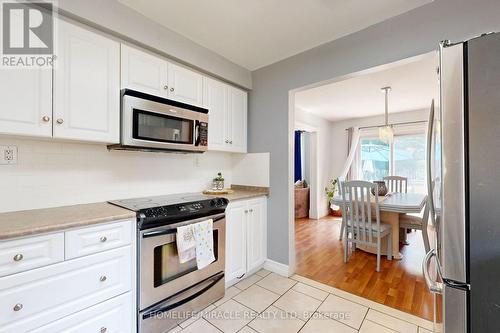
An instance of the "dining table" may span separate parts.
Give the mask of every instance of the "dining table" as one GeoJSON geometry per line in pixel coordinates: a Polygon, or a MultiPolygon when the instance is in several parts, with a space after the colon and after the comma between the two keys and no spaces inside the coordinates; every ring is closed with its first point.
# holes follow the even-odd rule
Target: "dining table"
{"type": "MultiPolygon", "coordinates": [[[[390,224],[392,228],[392,252],[393,258],[400,260],[404,257],[399,251],[399,245],[400,239],[406,239],[406,235],[400,235],[399,219],[401,214],[414,213],[420,213],[424,207],[427,195],[419,193],[389,193],[384,196],[379,196],[378,201],[380,213],[380,222],[390,224]]],[[[357,248],[364,250],[364,251],[377,254],[377,250],[376,246],[358,244],[357,248]]],[[[336,195],[331,199],[330,203],[333,205],[343,207],[343,200],[342,196],[336,195]]],[[[386,256],[387,253],[387,237],[384,237],[381,242],[381,253],[386,256]]],[[[372,196],[371,203],[373,208],[375,204],[374,196],[372,196]]]]}

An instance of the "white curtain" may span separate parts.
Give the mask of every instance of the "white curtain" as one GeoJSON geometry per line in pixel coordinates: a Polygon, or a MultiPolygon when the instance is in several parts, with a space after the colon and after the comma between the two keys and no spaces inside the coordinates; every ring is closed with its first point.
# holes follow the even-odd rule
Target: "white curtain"
{"type": "Polygon", "coordinates": [[[360,135],[360,131],[358,127],[350,127],[348,130],[348,155],[341,173],[340,176],[342,177],[346,177],[346,179],[352,179],[354,174],[349,172],[351,168],[356,152],[359,142],[360,135]],[[349,178],[348,176],[349,173],[349,178]]]}

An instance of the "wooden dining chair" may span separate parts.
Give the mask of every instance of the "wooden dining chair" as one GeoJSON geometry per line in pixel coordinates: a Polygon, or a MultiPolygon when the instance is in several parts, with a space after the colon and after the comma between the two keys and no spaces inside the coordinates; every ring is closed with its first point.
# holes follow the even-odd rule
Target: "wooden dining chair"
{"type": "Polygon", "coordinates": [[[399,221],[400,228],[408,229],[421,230],[425,249],[427,254],[430,250],[430,246],[428,233],[427,226],[428,228],[429,212],[429,199],[427,199],[425,204],[423,213],[422,217],[417,215],[407,214],[400,214],[399,221]]]}
{"type": "Polygon", "coordinates": [[[348,257],[349,243],[353,244],[353,252],[357,244],[372,246],[377,248],[377,260],[376,271],[380,272],[381,244],[382,237],[388,237],[387,246],[387,259],[392,260],[392,229],[391,225],[380,222],[380,212],[378,200],[378,185],[365,181],[347,181],[343,183],[342,197],[344,205],[347,209],[346,220],[346,224],[344,232],[344,262],[348,262],[348,257]],[[372,195],[370,191],[374,189],[374,200],[375,222],[372,219],[372,195]]]}
{"type": "MultiPolygon", "coordinates": [[[[339,240],[342,240],[345,227],[346,219],[346,209],[345,205],[341,205],[341,213],[342,217],[341,224],[341,229],[339,235],[339,240]]],[[[342,196],[342,185],[346,180],[346,178],[342,176],[341,176],[337,178],[337,187],[339,195],[342,196]]]]}
{"type": "Polygon", "coordinates": [[[407,188],[408,180],[406,177],[396,176],[385,176],[387,177],[383,177],[383,179],[386,183],[389,192],[394,193],[407,193],[407,188]]]}

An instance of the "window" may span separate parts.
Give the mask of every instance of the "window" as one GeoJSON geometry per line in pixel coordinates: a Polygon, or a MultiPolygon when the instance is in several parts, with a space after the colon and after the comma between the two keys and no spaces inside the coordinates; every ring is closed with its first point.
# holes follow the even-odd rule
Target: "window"
{"type": "Polygon", "coordinates": [[[361,179],[369,181],[379,180],[388,175],[390,171],[390,145],[387,143],[378,139],[372,138],[367,138],[365,139],[360,139],[360,158],[358,174],[361,179]]]}
{"type": "Polygon", "coordinates": [[[360,138],[356,166],[357,174],[357,178],[368,181],[381,180],[386,176],[391,175],[403,176],[408,178],[408,192],[426,193],[426,185],[425,181],[426,173],[425,153],[426,147],[426,138],[424,132],[414,134],[396,135],[390,144],[375,137],[368,137],[360,138]]]}
{"type": "Polygon", "coordinates": [[[408,178],[408,192],[425,193],[426,189],[425,179],[426,175],[425,155],[426,147],[426,139],[424,134],[417,134],[415,135],[408,135],[396,136],[393,143],[394,149],[394,175],[402,176],[408,178]]]}

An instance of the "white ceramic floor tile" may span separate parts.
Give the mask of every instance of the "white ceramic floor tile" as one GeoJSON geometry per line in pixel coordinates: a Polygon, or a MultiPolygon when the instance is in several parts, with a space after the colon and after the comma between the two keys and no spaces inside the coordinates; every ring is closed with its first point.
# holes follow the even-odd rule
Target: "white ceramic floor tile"
{"type": "Polygon", "coordinates": [[[319,308],[318,311],[330,318],[337,320],[358,330],[359,329],[368,310],[368,308],[359,304],[349,301],[334,295],[329,295],[327,298],[319,308]]]}
{"type": "Polygon", "coordinates": [[[255,330],[260,333],[294,333],[298,332],[305,323],[304,321],[300,320],[273,306],[271,306],[265,311],[256,319],[249,323],[249,326],[255,330]]]}
{"type": "Polygon", "coordinates": [[[182,328],[179,326],[177,326],[175,327],[166,333],[178,333],[182,331],[182,328]]]}
{"type": "Polygon", "coordinates": [[[386,327],[373,322],[368,320],[365,320],[362,325],[360,331],[359,329],[359,333],[394,333],[397,331],[394,331],[386,327]]]}
{"type": "Polygon", "coordinates": [[[225,290],[225,296],[221,299],[214,303],[215,306],[219,306],[231,299],[235,296],[241,292],[241,290],[232,286],[225,290]]]}
{"type": "Polygon", "coordinates": [[[313,318],[310,319],[305,325],[299,333],[325,333],[329,332],[334,333],[357,333],[356,330],[335,320],[329,319],[316,313],[313,318]]]}
{"type": "Polygon", "coordinates": [[[283,294],[289,289],[293,287],[297,282],[291,279],[286,278],[274,273],[271,273],[261,280],[257,282],[257,285],[279,294],[283,294]]]}
{"type": "Polygon", "coordinates": [[[303,283],[299,282],[291,289],[302,293],[317,299],[321,301],[325,300],[328,295],[328,293],[324,291],[311,286],[307,285],[303,283]]]}
{"type": "Polygon", "coordinates": [[[426,329],[421,327],[418,328],[418,333],[432,333],[432,331],[426,329]]]}
{"type": "Polygon", "coordinates": [[[329,293],[333,293],[334,288],[325,284],[297,275],[293,275],[291,278],[306,285],[314,287],[321,290],[329,293]]]}
{"type": "Polygon", "coordinates": [[[276,301],[274,305],[290,314],[297,316],[297,318],[307,321],[320,305],[321,301],[291,289],[288,291],[276,301]]]}
{"type": "Polygon", "coordinates": [[[199,319],[181,331],[183,333],[219,333],[222,332],[204,319],[199,319]]]}
{"type": "Polygon", "coordinates": [[[268,307],[281,296],[257,285],[254,285],[249,288],[236,295],[233,299],[238,302],[260,313],[268,307]]]}
{"type": "Polygon", "coordinates": [[[215,309],[215,305],[212,304],[200,311],[195,315],[189,319],[188,319],[178,325],[182,328],[185,328],[193,323],[210,312],[211,311],[215,309]]]}
{"type": "Polygon", "coordinates": [[[258,281],[262,279],[262,277],[254,274],[244,279],[238,283],[233,286],[241,290],[245,290],[258,281]]]}
{"type": "Polygon", "coordinates": [[[247,326],[243,327],[240,331],[237,332],[240,333],[258,333],[258,332],[247,326]]]}
{"type": "Polygon", "coordinates": [[[402,333],[417,333],[418,327],[415,325],[402,320],[374,310],[370,309],[367,314],[366,319],[391,329],[397,332],[402,333]]]}
{"type": "MultiPolygon", "coordinates": [[[[219,329],[226,333],[234,333],[242,328],[257,316],[257,313],[254,311],[233,300],[229,300],[209,313],[204,318],[219,329]]],[[[203,333],[207,333],[202,331],[201,331],[203,333]]]]}
{"type": "Polygon", "coordinates": [[[265,269],[260,269],[260,270],[255,273],[255,274],[260,276],[263,277],[264,277],[270,274],[271,272],[265,269]]]}

